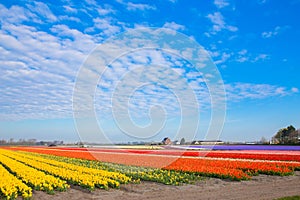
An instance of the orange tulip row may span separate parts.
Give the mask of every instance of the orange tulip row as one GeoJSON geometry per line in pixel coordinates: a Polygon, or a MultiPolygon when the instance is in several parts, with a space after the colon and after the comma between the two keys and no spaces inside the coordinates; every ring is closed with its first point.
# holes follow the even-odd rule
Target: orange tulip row
{"type": "Polygon", "coordinates": [[[261,174],[278,175],[291,175],[295,169],[300,169],[300,163],[296,164],[297,163],[279,162],[272,162],[264,161],[266,162],[258,161],[226,160],[222,159],[220,160],[214,159],[192,158],[181,158],[164,168],[171,170],[179,170],[184,171],[197,172],[204,175],[220,177],[221,178],[227,177],[236,180],[249,179],[251,175],[261,174]]]}

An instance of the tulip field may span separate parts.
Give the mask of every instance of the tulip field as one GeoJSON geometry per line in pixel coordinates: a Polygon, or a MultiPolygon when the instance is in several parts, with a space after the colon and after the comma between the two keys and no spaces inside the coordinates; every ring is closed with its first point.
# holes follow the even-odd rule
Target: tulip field
{"type": "Polygon", "coordinates": [[[123,184],[137,184],[141,181],[150,181],[157,182],[169,185],[178,185],[200,181],[205,177],[213,177],[223,179],[229,179],[234,181],[249,180],[254,176],[261,174],[280,176],[284,176],[293,175],[295,170],[300,170],[300,151],[290,151],[254,150],[237,151],[237,150],[226,151],[222,150],[207,151],[199,151],[195,150],[187,151],[180,151],[169,149],[162,150],[120,149],[98,148],[76,148],[56,147],[52,148],[42,147],[6,147],[0,149],[0,198],[7,199],[15,199],[18,197],[25,199],[30,199],[35,191],[43,191],[49,194],[66,191],[74,184],[88,190],[118,188],[123,184]]]}

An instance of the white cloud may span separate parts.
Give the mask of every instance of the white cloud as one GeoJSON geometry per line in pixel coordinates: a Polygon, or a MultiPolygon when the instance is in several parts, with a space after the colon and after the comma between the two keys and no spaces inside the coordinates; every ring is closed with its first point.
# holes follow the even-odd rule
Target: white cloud
{"type": "Polygon", "coordinates": [[[298,93],[299,91],[299,89],[295,87],[294,87],[290,90],[294,93],[298,93]]]}
{"type": "Polygon", "coordinates": [[[100,16],[101,15],[104,15],[113,14],[117,12],[110,7],[111,6],[106,5],[103,7],[99,6],[96,8],[100,16]]]}
{"type": "Polygon", "coordinates": [[[94,0],[85,0],[86,3],[90,5],[95,6],[97,5],[97,2],[94,0]]]}
{"type": "Polygon", "coordinates": [[[79,11],[77,9],[72,7],[73,6],[65,5],[62,7],[64,8],[66,12],[71,13],[76,13],[79,11]]]}
{"type": "Polygon", "coordinates": [[[265,4],[267,1],[268,0],[258,0],[258,4],[265,4]]]}
{"type": "Polygon", "coordinates": [[[187,84],[194,90],[199,101],[203,103],[203,107],[209,104],[209,96],[200,73],[192,70],[187,72],[182,60],[173,55],[166,54],[161,51],[145,50],[141,50],[117,59],[104,73],[100,82],[96,100],[97,112],[104,116],[109,115],[109,109],[107,109],[107,105],[111,103],[111,94],[116,91],[116,85],[121,83],[122,91],[132,91],[125,94],[128,94],[134,92],[130,98],[130,103],[129,108],[124,109],[124,102],[125,97],[119,98],[114,100],[118,110],[126,109],[126,112],[118,115],[127,115],[127,110],[129,109],[131,114],[135,117],[140,117],[142,114],[147,115],[150,106],[159,105],[163,107],[169,116],[176,116],[180,115],[180,109],[189,109],[191,114],[198,108],[191,105],[179,105],[176,98],[172,92],[177,91],[177,95],[181,95],[180,100],[183,102],[188,102],[192,98],[189,96],[185,96],[187,89],[182,83],[185,82],[187,84]],[[142,67],[143,70],[138,74],[136,70],[142,67]],[[139,83],[147,83],[142,86],[144,87],[139,87],[139,83]],[[125,75],[128,76],[124,81],[123,79],[125,75]]]}
{"type": "Polygon", "coordinates": [[[57,18],[52,12],[49,8],[47,4],[40,2],[34,2],[34,5],[32,5],[28,4],[27,6],[32,12],[37,14],[42,17],[44,17],[48,21],[53,22],[57,21],[57,18]]]}
{"type": "Polygon", "coordinates": [[[248,57],[244,57],[242,56],[238,58],[237,57],[236,61],[241,63],[246,62],[250,59],[248,57]]]}
{"type": "Polygon", "coordinates": [[[214,0],[214,3],[217,8],[221,8],[226,7],[230,5],[228,1],[226,0],[214,0]]]}
{"type": "Polygon", "coordinates": [[[277,89],[276,87],[275,94],[280,95],[285,95],[287,93],[286,88],[282,87],[278,87],[277,89]]]}
{"type": "Polygon", "coordinates": [[[120,32],[121,28],[120,25],[116,24],[115,23],[113,18],[107,18],[109,17],[104,18],[100,18],[98,17],[94,19],[93,18],[94,26],[92,27],[90,27],[85,30],[87,32],[94,32],[98,30],[102,30],[101,31],[99,34],[102,36],[107,36],[109,37],[119,32],[120,32]]]}
{"type": "Polygon", "coordinates": [[[219,52],[221,51],[208,51],[210,56],[213,58],[219,57],[221,53],[219,52]]]}
{"type": "Polygon", "coordinates": [[[285,26],[281,27],[279,26],[277,26],[273,29],[275,30],[270,31],[266,31],[261,34],[262,37],[265,38],[269,38],[274,37],[278,35],[283,32],[289,28],[289,26],[285,26]]]}
{"type": "Polygon", "coordinates": [[[268,38],[278,35],[280,28],[278,25],[276,28],[275,26],[275,29],[273,31],[265,32],[262,33],[262,37],[264,38],[268,38]]]}
{"type": "MultiPolygon", "coordinates": [[[[19,23],[33,19],[36,15],[32,13],[25,8],[17,7],[12,7],[8,9],[0,5],[1,12],[0,13],[1,26],[0,35],[0,70],[2,75],[0,81],[0,94],[1,92],[0,106],[2,111],[0,117],[3,120],[40,119],[59,118],[72,117],[72,95],[74,83],[78,69],[87,55],[96,45],[96,38],[90,35],[85,34],[78,30],[72,29],[65,25],[53,25],[50,32],[39,30],[39,26],[30,26],[19,23]]],[[[51,26],[51,22],[47,25],[51,26]]]]}
{"type": "MultiPolygon", "coordinates": [[[[98,41],[119,32],[124,26],[121,21],[116,18],[107,15],[114,14],[114,9],[104,5],[98,6],[96,1],[88,1],[89,6],[86,11],[94,12],[84,23],[93,22],[92,26],[83,31],[64,24],[59,20],[71,20],[75,22],[80,20],[71,14],[81,12],[70,5],[63,7],[65,15],[52,16],[51,6],[37,1],[36,8],[29,6],[30,10],[23,7],[13,6],[8,9],[0,4],[0,18],[1,22],[0,39],[0,71],[2,75],[0,81],[0,91],[1,95],[0,104],[1,111],[0,119],[28,119],[63,118],[72,116],[72,95],[74,83],[78,70],[91,50],[96,47],[98,41]],[[21,24],[29,21],[33,23],[40,23],[39,26],[21,24]],[[48,28],[39,28],[46,24],[48,28]]],[[[188,86],[194,90],[198,101],[201,102],[201,109],[210,103],[210,97],[203,77],[207,78],[212,77],[208,74],[202,74],[190,67],[188,71],[184,62],[177,57],[168,55],[158,51],[145,51],[136,52],[115,62],[103,75],[98,87],[95,101],[97,109],[108,113],[111,103],[111,95],[118,82],[124,74],[141,66],[149,66],[155,63],[158,71],[149,71],[142,78],[149,80],[161,80],[170,84],[170,88],[182,88],[179,92],[185,102],[189,102],[190,95],[184,96],[186,91],[180,81],[188,81],[188,86]],[[169,66],[173,71],[166,70],[162,66],[169,66]]],[[[176,98],[165,87],[150,85],[135,91],[131,104],[137,107],[132,111],[139,115],[141,110],[146,111],[147,106],[160,104],[166,106],[166,111],[176,114],[179,110],[174,106],[179,106],[176,98]]],[[[287,89],[276,86],[258,86],[254,84],[249,85],[240,83],[229,86],[230,97],[236,100],[241,100],[247,98],[261,98],[263,93],[266,98],[273,95],[282,96],[289,92],[298,92],[298,88],[287,89]]],[[[226,24],[223,17],[220,13],[214,13],[209,17],[215,26],[215,31],[220,31],[224,29],[235,32],[235,28],[226,24]]],[[[217,63],[225,62],[234,55],[230,52],[215,51],[211,54],[217,58],[217,63]]],[[[155,9],[155,7],[144,4],[127,3],[131,10],[155,9]]],[[[184,30],[185,26],[172,22],[167,22],[163,26],[177,30],[184,30]]],[[[191,57],[192,50],[188,48],[178,54],[191,57]]],[[[262,54],[257,56],[256,60],[266,59],[268,55],[262,54]]],[[[135,84],[126,82],[125,87],[134,88],[135,84]]],[[[246,56],[248,50],[241,50],[238,54],[246,56]]],[[[183,105],[192,112],[196,109],[188,105],[183,105]]],[[[139,41],[134,41],[138,47],[139,41]]],[[[142,77],[137,75],[132,77],[142,77]]]]}
{"type": "Polygon", "coordinates": [[[211,21],[213,25],[212,29],[211,34],[215,34],[223,30],[227,30],[233,32],[239,31],[238,30],[238,28],[234,26],[230,25],[227,25],[222,14],[219,12],[215,12],[211,14],[206,15],[208,16],[206,17],[211,21]]]}
{"type": "Polygon", "coordinates": [[[76,29],[72,29],[65,25],[55,25],[50,29],[54,34],[55,32],[58,36],[68,38],[72,40],[65,40],[63,44],[64,46],[68,46],[71,49],[86,53],[87,52],[88,52],[93,48],[95,47],[95,38],[89,35],[85,34],[81,32],[76,29]]]}
{"type": "Polygon", "coordinates": [[[248,51],[249,50],[243,49],[237,53],[240,55],[246,55],[248,51]]]}
{"type": "Polygon", "coordinates": [[[226,28],[228,30],[232,32],[234,32],[238,31],[238,28],[235,26],[228,25],[226,28]]]}
{"type": "Polygon", "coordinates": [[[212,51],[208,54],[214,58],[214,63],[217,65],[224,63],[233,55],[231,52],[214,51],[213,51],[212,51]]]}
{"type": "Polygon", "coordinates": [[[156,10],[156,7],[148,4],[137,4],[130,2],[128,2],[126,6],[127,6],[127,10],[132,11],[142,10],[140,11],[148,10],[156,10]]]}
{"type": "Polygon", "coordinates": [[[185,26],[178,24],[174,22],[166,22],[163,26],[163,28],[167,28],[172,29],[177,31],[180,30],[184,30],[185,28],[185,26]]]}
{"type": "Polygon", "coordinates": [[[239,101],[249,99],[263,99],[271,97],[275,97],[286,96],[291,94],[291,90],[287,89],[289,88],[274,85],[264,84],[243,83],[234,83],[230,84],[226,84],[226,90],[227,96],[229,101],[239,101]]]}
{"type": "Polygon", "coordinates": [[[216,46],[212,45],[210,51],[208,51],[210,56],[213,58],[215,64],[222,67],[220,64],[223,64],[229,61],[231,62],[233,61],[241,63],[248,62],[252,62],[252,63],[265,61],[269,59],[270,59],[270,55],[262,53],[260,54],[256,54],[250,53],[247,49],[243,49],[236,52],[232,51],[231,51],[228,49],[217,49],[216,46]]]}
{"type": "Polygon", "coordinates": [[[249,59],[249,58],[247,54],[248,54],[248,50],[244,49],[243,49],[236,54],[238,54],[236,60],[238,62],[242,63],[250,60],[249,59]]]}
{"type": "Polygon", "coordinates": [[[1,3],[0,5],[0,20],[3,24],[6,23],[15,24],[19,24],[23,22],[27,22],[29,21],[33,22],[37,22],[41,23],[41,21],[36,14],[35,14],[31,12],[27,9],[19,6],[12,6],[8,9],[4,6],[1,3]]]}
{"type": "Polygon", "coordinates": [[[60,16],[58,17],[59,21],[63,21],[63,20],[67,21],[71,21],[79,23],[80,21],[81,23],[81,19],[80,19],[76,17],[64,15],[62,16],[60,16]]]}
{"type": "Polygon", "coordinates": [[[253,54],[248,52],[248,50],[244,49],[243,49],[238,52],[234,54],[234,60],[240,63],[248,62],[252,62],[265,61],[269,59],[271,57],[267,54],[253,54]]]}
{"type": "Polygon", "coordinates": [[[225,23],[223,15],[219,12],[216,12],[212,14],[208,14],[207,16],[214,25],[213,26],[213,30],[218,32],[219,31],[225,28],[225,23]]]}
{"type": "Polygon", "coordinates": [[[215,61],[214,63],[218,65],[219,64],[224,63],[233,55],[230,53],[223,52],[221,55],[221,58],[215,61]]]}
{"type": "Polygon", "coordinates": [[[263,61],[269,59],[269,55],[265,54],[260,54],[256,56],[252,61],[252,62],[263,61]]]}

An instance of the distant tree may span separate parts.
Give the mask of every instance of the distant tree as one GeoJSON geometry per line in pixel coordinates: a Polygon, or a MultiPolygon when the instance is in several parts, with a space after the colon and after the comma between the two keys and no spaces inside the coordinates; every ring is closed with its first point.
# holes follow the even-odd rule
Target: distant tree
{"type": "Polygon", "coordinates": [[[180,141],[180,145],[184,145],[185,143],[185,138],[182,138],[180,141]]]}
{"type": "Polygon", "coordinates": [[[7,143],[6,140],[0,140],[0,145],[3,145],[7,143]]]}
{"type": "Polygon", "coordinates": [[[268,144],[270,142],[264,137],[262,137],[260,141],[261,144],[268,144]]]}
{"type": "Polygon", "coordinates": [[[81,147],[84,147],[84,143],[80,141],[76,143],[78,144],[77,145],[81,147]]]}
{"type": "Polygon", "coordinates": [[[173,142],[169,139],[171,138],[166,137],[162,140],[162,144],[165,145],[171,145],[172,143],[173,142]]]}
{"type": "Polygon", "coordinates": [[[289,136],[288,139],[288,143],[291,144],[299,144],[299,130],[297,130],[293,131],[289,136]]]}
{"type": "Polygon", "coordinates": [[[294,126],[290,125],[289,127],[283,128],[278,131],[274,137],[280,144],[294,144],[298,143],[298,132],[294,126]]]}

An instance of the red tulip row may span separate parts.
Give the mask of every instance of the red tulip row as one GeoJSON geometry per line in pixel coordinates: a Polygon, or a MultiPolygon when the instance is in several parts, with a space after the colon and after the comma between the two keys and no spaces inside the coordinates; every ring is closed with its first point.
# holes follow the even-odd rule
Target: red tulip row
{"type": "Polygon", "coordinates": [[[296,152],[274,151],[276,153],[272,153],[272,151],[268,151],[263,150],[257,151],[246,151],[248,150],[242,151],[208,151],[172,150],[155,150],[133,149],[115,149],[83,148],[79,148],[73,147],[69,148],[63,147],[65,148],[53,148],[63,150],[82,151],[105,152],[129,153],[143,154],[164,155],[180,156],[199,157],[225,158],[244,159],[263,160],[286,161],[295,161],[300,162],[300,152],[296,152]]]}

